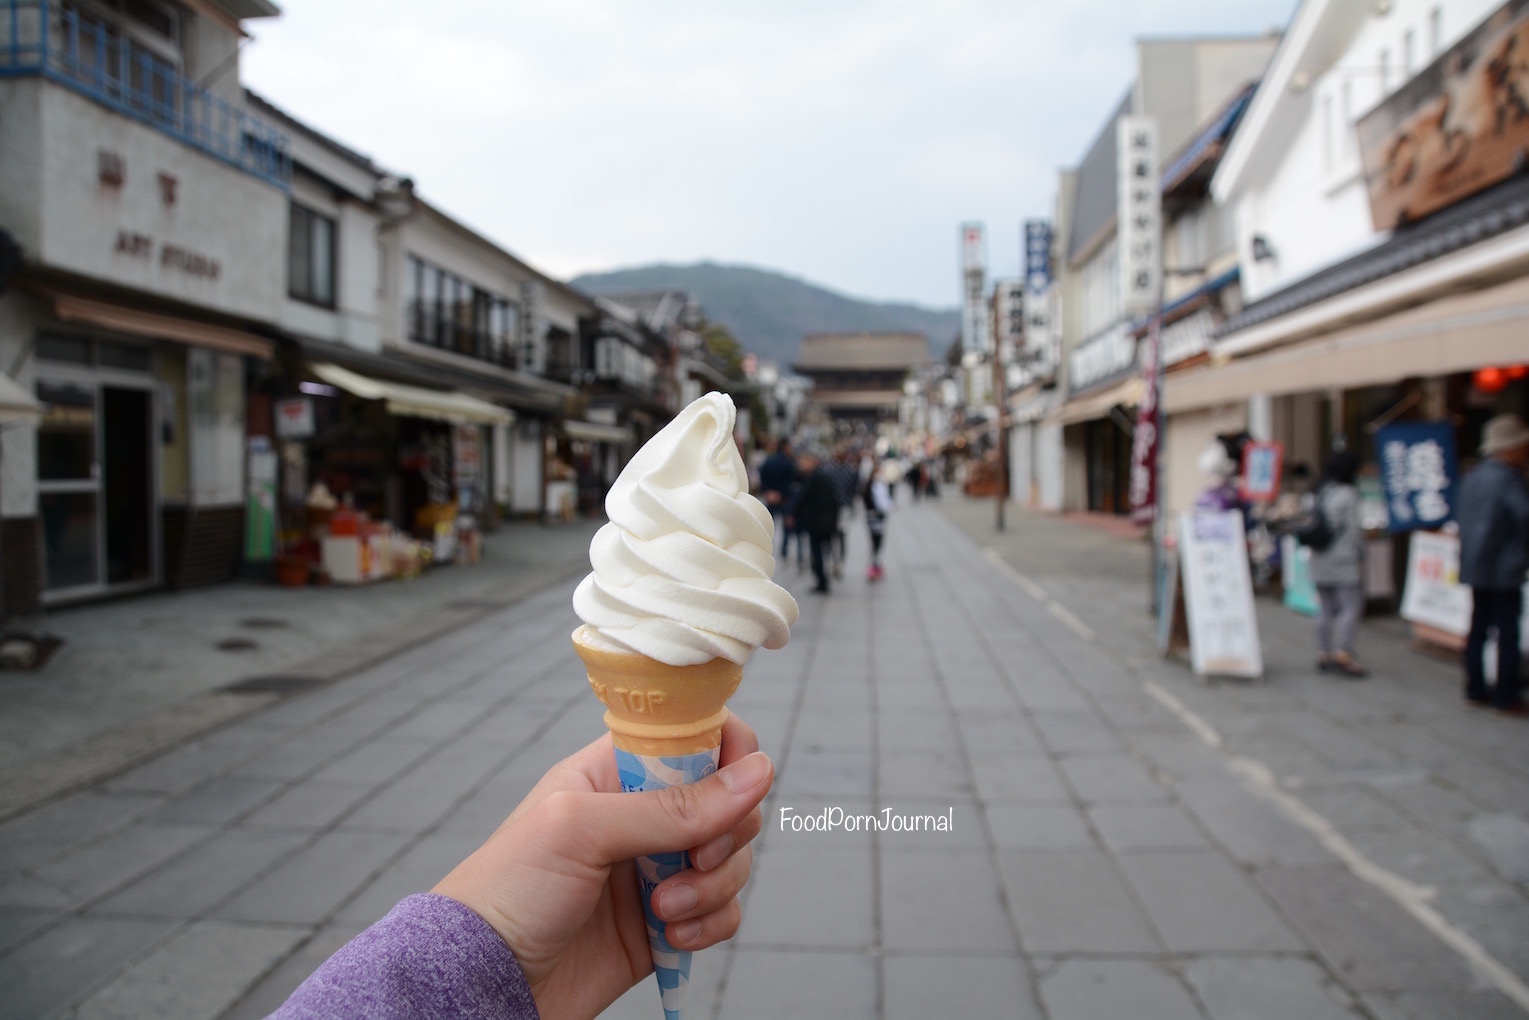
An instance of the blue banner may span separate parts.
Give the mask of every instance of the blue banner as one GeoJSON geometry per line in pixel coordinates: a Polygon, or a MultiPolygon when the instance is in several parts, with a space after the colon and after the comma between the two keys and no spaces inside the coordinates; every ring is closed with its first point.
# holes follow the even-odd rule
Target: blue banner
{"type": "Polygon", "coordinates": [[[1393,533],[1436,528],[1454,519],[1459,473],[1453,426],[1448,422],[1395,424],[1379,430],[1376,440],[1388,515],[1389,530],[1393,533]]]}

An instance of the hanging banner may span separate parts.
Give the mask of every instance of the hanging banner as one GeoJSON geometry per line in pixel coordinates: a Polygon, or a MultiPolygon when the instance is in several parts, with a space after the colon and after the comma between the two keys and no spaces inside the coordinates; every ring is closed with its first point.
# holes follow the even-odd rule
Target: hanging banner
{"type": "Polygon", "coordinates": [[[1051,260],[1052,228],[1049,221],[1031,220],[1024,223],[1024,307],[1025,333],[1024,350],[1027,361],[1038,373],[1052,367],[1053,336],[1050,309],[1052,278],[1051,260]]]}
{"type": "Polygon", "coordinates": [[[1117,237],[1122,303],[1127,315],[1145,315],[1155,310],[1161,298],[1161,199],[1158,175],[1157,133],[1155,119],[1147,117],[1122,116],[1117,122],[1118,172],[1117,237]]]}
{"type": "Polygon", "coordinates": [[[1161,316],[1154,314],[1142,354],[1145,387],[1133,435],[1129,494],[1132,520],[1138,523],[1151,523],[1155,518],[1157,509],[1158,413],[1160,399],[1158,361],[1161,356],[1161,316]]]}
{"type": "Polygon", "coordinates": [[[1453,426],[1447,421],[1390,425],[1378,431],[1375,438],[1380,461],[1389,529],[1391,533],[1437,528],[1454,518],[1459,472],[1453,426]]]}
{"type": "Polygon", "coordinates": [[[984,227],[982,223],[971,222],[961,225],[963,312],[961,340],[963,352],[968,354],[989,350],[991,343],[986,304],[984,298],[986,288],[984,227]]]}

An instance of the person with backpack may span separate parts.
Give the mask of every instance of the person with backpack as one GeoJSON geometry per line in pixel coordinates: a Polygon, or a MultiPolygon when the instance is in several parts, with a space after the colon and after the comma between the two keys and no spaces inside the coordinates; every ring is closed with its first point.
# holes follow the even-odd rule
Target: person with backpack
{"type": "Polygon", "coordinates": [[[1369,674],[1355,657],[1355,641],[1364,606],[1363,578],[1365,539],[1359,515],[1359,497],[1356,484],[1359,462],[1354,454],[1340,450],[1328,457],[1323,480],[1313,499],[1312,518],[1301,530],[1298,538],[1311,549],[1310,574],[1318,593],[1320,608],[1316,623],[1318,651],[1317,667],[1320,672],[1336,671],[1353,679],[1363,678],[1369,674]]]}

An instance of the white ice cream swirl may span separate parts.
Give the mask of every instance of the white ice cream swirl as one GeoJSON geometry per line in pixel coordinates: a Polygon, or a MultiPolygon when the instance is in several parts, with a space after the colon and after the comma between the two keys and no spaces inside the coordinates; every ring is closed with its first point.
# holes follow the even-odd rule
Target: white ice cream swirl
{"type": "Polygon", "coordinates": [[[722,657],[741,665],[757,647],[784,647],[799,611],[790,593],[773,582],[773,521],[767,509],[748,492],[748,475],[733,439],[736,410],[729,396],[713,392],[694,401],[636,453],[606,496],[607,523],[596,534],[590,545],[591,571],[573,594],[573,608],[586,624],[585,641],[608,650],[637,654],[671,665],[691,665],[722,657]]]}

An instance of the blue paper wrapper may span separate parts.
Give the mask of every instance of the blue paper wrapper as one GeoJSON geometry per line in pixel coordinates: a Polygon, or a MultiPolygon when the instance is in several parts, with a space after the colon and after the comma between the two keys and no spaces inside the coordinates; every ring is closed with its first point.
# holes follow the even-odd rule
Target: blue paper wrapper
{"type": "MultiPolygon", "coordinates": [[[[692,952],[675,950],[666,940],[664,923],[656,918],[651,905],[652,892],[661,881],[691,866],[686,849],[636,859],[636,865],[653,960],[666,1020],[681,1020],[684,995],[689,980],[692,952]]],[[[717,771],[720,748],[683,756],[655,757],[634,754],[616,748],[615,755],[622,788],[627,792],[654,790],[696,782],[717,771]]]]}

